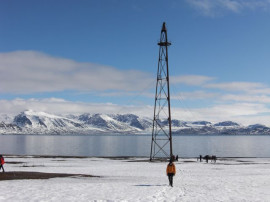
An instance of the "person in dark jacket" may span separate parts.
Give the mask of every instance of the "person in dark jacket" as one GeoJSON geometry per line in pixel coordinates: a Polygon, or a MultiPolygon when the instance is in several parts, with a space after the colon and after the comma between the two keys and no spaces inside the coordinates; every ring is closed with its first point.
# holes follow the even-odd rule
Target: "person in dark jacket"
{"type": "Polygon", "coordinates": [[[209,156],[210,155],[206,155],[205,158],[205,159],[208,164],[209,156]]]}
{"type": "Polygon", "coordinates": [[[169,185],[173,187],[173,177],[176,173],[176,169],[172,159],[171,157],[169,164],[168,163],[167,168],[166,170],[169,181],[169,185]]]}
{"type": "Polygon", "coordinates": [[[178,161],[178,157],[179,158],[177,154],[175,160],[176,161],[178,161]]]}
{"type": "Polygon", "coordinates": [[[0,157],[0,172],[2,168],[3,172],[5,172],[3,165],[5,164],[4,158],[1,154],[0,157]]]}

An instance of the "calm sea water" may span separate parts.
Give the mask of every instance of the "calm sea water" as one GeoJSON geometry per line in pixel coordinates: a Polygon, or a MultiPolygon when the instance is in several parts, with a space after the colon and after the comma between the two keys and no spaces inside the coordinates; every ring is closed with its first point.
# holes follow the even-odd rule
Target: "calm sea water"
{"type": "MultiPolygon", "coordinates": [[[[135,136],[131,135],[123,136],[108,135],[94,136],[84,136],[80,135],[76,136],[55,136],[43,135],[39,136],[31,135],[0,135],[0,154],[31,155],[46,155],[81,156],[144,156],[148,157],[150,153],[151,140],[151,136],[135,136]]],[[[173,136],[173,150],[175,155],[177,154],[181,157],[195,157],[201,154],[204,155],[208,154],[220,157],[270,157],[270,136],[259,135],[257,136],[249,136],[237,135],[233,136],[217,135],[182,135],[180,136],[173,136]]]]}

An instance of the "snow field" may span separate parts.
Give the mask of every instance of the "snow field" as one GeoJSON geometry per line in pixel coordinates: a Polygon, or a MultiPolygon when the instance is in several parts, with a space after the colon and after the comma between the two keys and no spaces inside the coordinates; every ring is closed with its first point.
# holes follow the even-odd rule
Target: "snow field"
{"type": "Polygon", "coordinates": [[[44,180],[22,180],[0,181],[0,201],[253,201],[270,201],[270,159],[263,158],[255,159],[224,159],[218,160],[216,164],[202,162],[198,162],[194,159],[181,159],[176,164],[177,173],[174,179],[174,187],[169,187],[167,177],[165,172],[167,163],[163,162],[148,163],[147,159],[135,158],[116,160],[104,158],[52,158],[12,157],[6,157],[7,164],[5,166],[6,171],[26,171],[56,173],[65,173],[84,174],[102,176],[99,178],[95,177],[91,178],[78,177],[55,178],[44,180]],[[15,165],[8,162],[17,162],[15,165]]]}

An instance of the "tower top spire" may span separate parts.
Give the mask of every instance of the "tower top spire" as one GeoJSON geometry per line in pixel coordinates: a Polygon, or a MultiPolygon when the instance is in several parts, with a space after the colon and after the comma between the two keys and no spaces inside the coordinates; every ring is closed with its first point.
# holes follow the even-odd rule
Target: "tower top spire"
{"type": "Polygon", "coordinates": [[[166,27],[166,23],[164,21],[163,24],[161,32],[162,31],[167,31],[166,27]]]}
{"type": "Polygon", "coordinates": [[[167,33],[166,24],[164,21],[162,26],[160,40],[158,43],[159,46],[170,46],[171,44],[172,43],[168,42],[167,37],[167,33]]]}

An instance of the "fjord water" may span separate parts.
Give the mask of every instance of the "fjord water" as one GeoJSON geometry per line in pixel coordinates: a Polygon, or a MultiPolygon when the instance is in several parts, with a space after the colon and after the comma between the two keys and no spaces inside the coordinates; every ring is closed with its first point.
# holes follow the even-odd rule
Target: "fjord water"
{"type": "MultiPolygon", "coordinates": [[[[66,136],[54,135],[0,135],[0,154],[27,155],[44,155],[67,156],[143,156],[148,157],[150,153],[151,135],[93,135],[89,136],[81,135],[66,136]]],[[[179,155],[181,157],[196,157],[199,155],[215,155],[219,157],[270,157],[270,136],[264,135],[249,136],[241,135],[182,135],[180,136],[173,136],[173,150],[175,155],[179,155]]]]}

